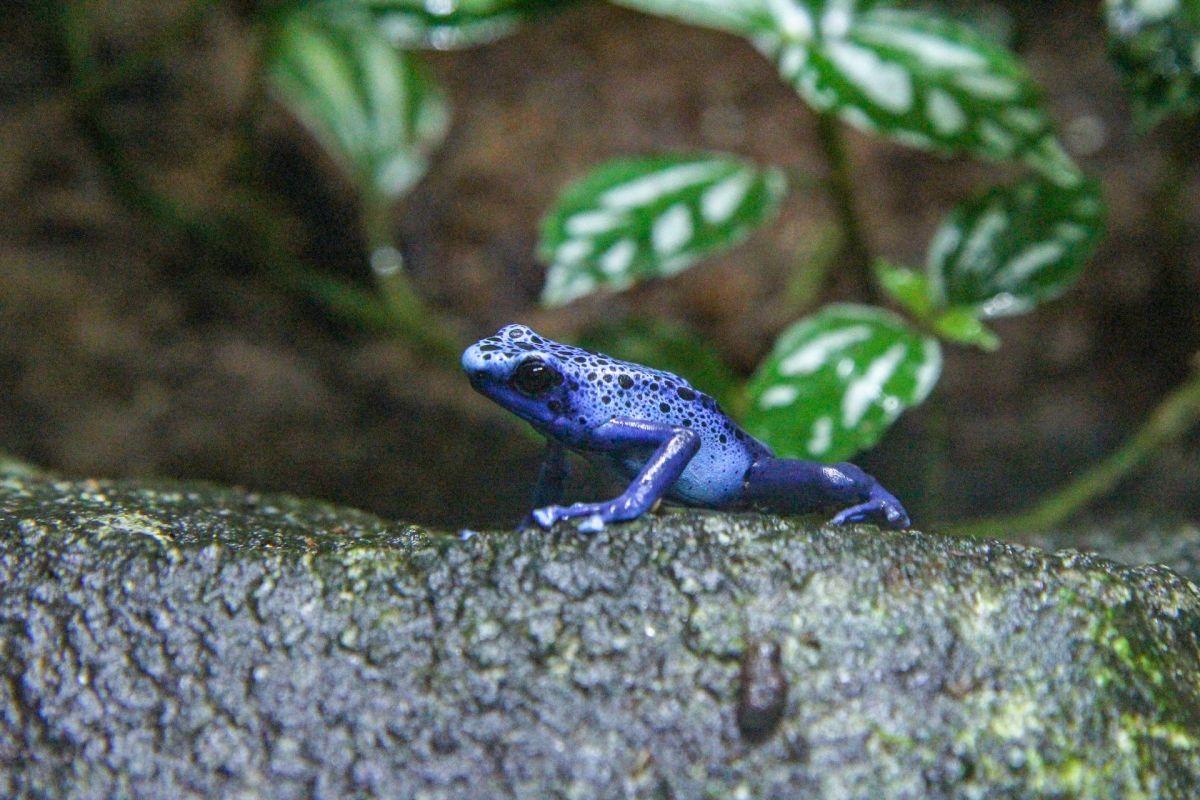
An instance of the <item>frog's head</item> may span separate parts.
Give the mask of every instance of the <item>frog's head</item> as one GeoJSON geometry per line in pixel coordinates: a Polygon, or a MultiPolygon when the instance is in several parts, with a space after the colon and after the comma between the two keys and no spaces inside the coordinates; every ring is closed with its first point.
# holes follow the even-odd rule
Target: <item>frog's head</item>
{"type": "Polygon", "coordinates": [[[568,380],[570,347],[546,339],[527,327],[515,324],[506,326],[492,336],[482,339],[465,350],[460,362],[474,389],[535,426],[554,426],[570,407],[569,392],[574,380],[568,380]]]}

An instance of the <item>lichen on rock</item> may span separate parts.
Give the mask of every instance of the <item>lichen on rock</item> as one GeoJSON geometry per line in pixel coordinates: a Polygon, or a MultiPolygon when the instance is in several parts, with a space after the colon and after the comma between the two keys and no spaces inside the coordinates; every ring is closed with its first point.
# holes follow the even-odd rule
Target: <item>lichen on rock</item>
{"type": "Polygon", "coordinates": [[[573,532],[485,532],[463,539],[319,503],[199,485],[76,482],[7,471],[0,486],[0,797],[465,797],[1192,798],[1200,785],[1200,591],[1165,567],[1124,567],[1095,556],[870,528],[827,529],[799,519],[673,510],[585,537],[573,532]]]}

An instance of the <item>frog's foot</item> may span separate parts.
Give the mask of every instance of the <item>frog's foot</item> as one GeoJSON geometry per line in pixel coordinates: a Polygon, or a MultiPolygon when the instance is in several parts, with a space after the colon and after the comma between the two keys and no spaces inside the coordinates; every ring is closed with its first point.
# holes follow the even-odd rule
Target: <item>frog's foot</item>
{"type": "Polygon", "coordinates": [[[831,525],[843,525],[864,522],[873,522],[892,529],[904,529],[909,527],[911,523],[909,516],[897,499],[877,485],[872,491],[868,500],[843,510],[830,520],[831,525]]]}
{"type": "Polygon", "coordinates": [[[533,510],[531,517],[543,528],[550,528],[559,521],[583,518],[577,528],[583,533],[593,533],[601,531],[608,523],[626,521],[635,517],[624,504],[617,502],[602,502],[598,503],[575,503],[569,506],[549,506],[533,510]]]}
{"type": "Polygon", "coordinates": [[[598,519],[592,528],[584,527],[585,523],[581,524],[580,529],[589,532],[594,532],[603,528],[606,521],[602,518],[598,512],[590,514],[578,513],[573,513],[574,507],[586,504],[575,504],[571,507],[566,507],[553,505],[535,509],[517,526],[517,531],[522,532],[536,528],[549,529],[560,521],[583,516],[593,516],[598,519]]]}

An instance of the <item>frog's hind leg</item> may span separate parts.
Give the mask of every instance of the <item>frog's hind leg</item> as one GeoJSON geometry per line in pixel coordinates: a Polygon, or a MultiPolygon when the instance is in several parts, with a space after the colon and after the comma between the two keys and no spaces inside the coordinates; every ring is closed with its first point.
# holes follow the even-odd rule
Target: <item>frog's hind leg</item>
{"type": "Polygon", "coordinates": [[[836,525],[872,521],[894,528],[906,528],[911,520],[902,505],[873,478],[858,467],[850,463],[824,464],[802,460],[765,457],[754,463],[744,476],[745,498],[750,505],[768,511],[787,514],[810,513],[831,507],[844,507],[830,522],[836,525]]]}

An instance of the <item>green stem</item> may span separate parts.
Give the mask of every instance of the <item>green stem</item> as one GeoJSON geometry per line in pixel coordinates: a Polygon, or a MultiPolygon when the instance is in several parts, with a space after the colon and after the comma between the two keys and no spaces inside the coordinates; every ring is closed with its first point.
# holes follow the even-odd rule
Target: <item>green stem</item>
{"type": "Polygon", "coordinates": [[[375,332],[402,336],[417,345],[419,351],[436,363],[457,363],[459,345],[441,326],[426,324],[412,314],[399,315],[394,305],[365,290],[314,269],[291,256],[282,228],[265,218],[264,209],[250,205],[252,213],[217,218],[158,192],[126,155],[101,118],[103,94],[89,87],[96,87],[84,4],[67,0],[58,5],[56,26],[67,69],[76,123],[92,147],[114,194],[124,205],[148,217],[155,224],[184,237],[224,259],[250,262],[255,272],[282,289],[318,302],[332,315],[345,322],[375,332]]]}
{"type": "Polygon", "coordinates": [[[923,432],[926,451],[923,461],[922,485],[925,511],[931,519],[942,519],[945,515],[948,466],[950,462],[949,439],[949,417],[944,393],[936,392],[926,401],[924,413],[925,424],[923,432]]]}
{"type": "MultiPolygon", "coordinates": [[[[83,72],[76,90],[84,99],[100,98],[108,92],[128,82],[146,70],[181,44],[189,36],[196,31],[209,12],[216,4],[215,0],[193,0],[170,26],[143,43],[137,51],[124,56],[112,66],[104,69],[88,69],[83,72]]],[[[65,0],[68,4],[78,9],[81,4],[76,0],[65,0]]]]}
{"type": "Polygon", "coordinates": [[[836,263],[843,248],[844,238],[841,227],[830,222],[818,229],[810,231],[798,259],[798,267],[789,278],[783,298],[789,310],[804,312],[815,306],[829,273],[836,263]]]}
{"type": "Polygon", "coordinates": [[[405,269],[403,257],[392,235],[392,203],[385,197],[375,192],[368,192],[362,200],[362,224],[371,271],[380,293],[395,317],[397,326],[412,340],[433,355],[456,359],[461,349],[457,338],[444,322],[426,305],[414,288],[405,269]]]}
{"type": "MultiPolygon", "coordinates": [[[[1115,452],[1027,512],[1009,517],[990,518],[953,526],[949,532],[969,536],[1007,536],[1014,532],[1039,532],[1058,526],[1075,513],[1106,493],[1153,455],[1156,450],[1179,439],[1200,421],[1200,376],[1200,371],[1162,400],[1144,425],[1115,452]]],[[[1188,253],[1194,237],[1184,210],[1189,177],[1194,171],[1195,125],[1183,124],[1168,135],[1166,151],[1168,157],[1152,198],[1150,216],[1160,251],[1154,260],[1160,265],[1157,286],[1160,297],[1154,307],[1167,314],[1165,328],[1176,317],[1182,319],[1189,309],[1180,305],[1182,293],[1180,276],[1189,266],[1183,254],[1188,253]]],[[[1170,364],[1187,357],[1186,352],[1168,354],[1170,364]]]]}
{"type": "Polygon", "coordinates": [[[1142,464],[1158,449],[1181,438],[1200,420],[1200,374],[1196,374],[1162,401],[1143,426],[1116,451],[1029,511],[1013,516],[988,518],[954,526],[947,532],[954,535],[980,537],[1009,537],[1014,534],[1042,532],[1057,526],[1096,499],[1106,494],[1122,479],[1142,464]]]}
{"type": "Polygon", "coordinates": [[[860,298],[867,303],[876,302],[876,293],[871,276],[872,256],[855,201],[850,165],[840,124],[833,114],[824,113],[817,116],[817,135],[830,173],[829,192],[843,232],[843,253],[854,278],[860,298]]]}

